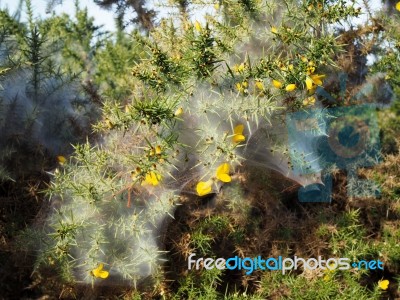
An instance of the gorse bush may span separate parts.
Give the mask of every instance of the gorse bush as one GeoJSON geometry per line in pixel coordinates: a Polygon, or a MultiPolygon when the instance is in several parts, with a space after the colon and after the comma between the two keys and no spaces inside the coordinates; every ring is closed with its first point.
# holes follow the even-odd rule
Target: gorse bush
{"type": "Polygon", "coordinates": [[[242,150],[244,143],[257,128],[268,121],[285,104],[288,109],[309,105],[305,101],[315,102],[314,92],[325,76],[317,72],[332,63],[332,56],[340,47],[335,41],[333,33],[321,34],[323,27],[340,19],[360,14],[356,7],[325,3],[326,8],[311,4],[305,7],[290,2],[290,10],[258,3],[258,15],[282,14],[280,21],[265,27],[246,13],[248,6],[226,3],[220,9],[230,16],[220,21],[217,13],[202,23],[183,18],[178,24],[165,20],[147,37],[135,35],[135,41],[142,50],[141,59],[136,65],[132,63],[131,75],[136,79],[129,100],[111,99],[105,101],[103,109],[104,120],[94,127],[98,130],[111,131],[100,146],[78,146],[70,165],[57,173],[51,189],[52,194],[60,194],[65,203],[55,215],[52,227],[64,226],[73,228],[68,236],[55,234],[53,255],[62,244],[62,256],[55,257],[69,264],[82,267],[84,278],[90,279],[90,271],[100,263],[105,263],[117,274],[127,278],[148,274],[133,266],[148,263],[158,258],[152,243],[139,247],[147,252],[154,251],[150,256],[141,255],[133,245],[142,245],[141,238],[149,239],[145,224],[150,220],[167,214],[172,208],[183,186],[197,181],[196,187],[188,187],[184,189],[202,196],[218,190],[222,183],[231,181],[230,174],[245,158],[242,150]],[[249,48],[247,55],[238,60],[233,58],[235,54],[233,46],[239,43],[249,48]],[[124,230],[109,224],[120,224],[128,230],[126,238],[132,242],[131,247],[119,236],[124,230]],[[300,24],[293,15],[304,15],[310,23],[300,24]],[[254,42],[265,48],[265,54],[252,50],[254,42]],[[168,203],[163,210],[154,209],[155,203],[168,203]],[[92,242],[78,238],[81,234],[95,238],[92,242]],[[327,14],[323,18],[314,11],[327,9],[327,14]],[[120,210],[126,206],[132,211],[124,216],[120,210]],[[227,13],[241,11],[241,18],[227,13]],[[80,250],[89,256],[72,255],[80,250]],[[147,201],[138,199],[149,193],[154,195],[145,197],[147,201]],[[115,241],[105,238],[108,231],[115,241]],[[296,45],[304,45],[293,54],[296,45]],[[143,207],[137,205],[137,201],[146,203],[143,207]],[[253,30],[261,33],[253,37],[253,30]],[[255,41],[246,41],[251,36],[255,41]],[[265,46],[272,42],[271,49],[265,46]]]}
{"type": "MultiPolygon", "coordinates": [[[[187,9],[194,11],[206,8],[209,13],[189,18],[180,1],[169,3],[180,12],[163,19],[146,34],[137,30],[127,33],[120,27],[114,36],[101,32],[77,3],[75,20],[63,14],[35,22],[27,0],[28,25],[17,22],[5,12],[1,12],[4,31],[2,38],[2,83],[0,121],[2,138],[0,169],[5,175],[10,165],[19,166],[30,153],[20,150],[13,156],[16,146],[39,152],[33,147],[43,147],[54,160],[58,156],[58,167],[51,171],[52,180],[47,191],[52,207],[43,222],[42,229],[30,232],[41,240],[31,245],[38,251],[36,269],[39,273],[48,267],[69,283],[136,286],[149,281],[155,286],[153,295],[165,295],[165,270],[163,265],[168,256],[162,244],[177,207],[186,201],[204,200],[213,194],[219,193],[225,184],[229,185],[227,202],[237,228],[229,231],[230,218],[213,219],[217,224],[205,223],[192,232],[191,248],[212,255],[211,238],[207,231],[209,225],[215,234],[231,232],[239,244],[245,239],[238,229],[252,213],[250,205],[246,205],[245,193],[235,174],[246,164],[276,170],[302,185],[321,181],[320,167],[310,166],[304,156],[307,147],[290,152],[286,124],[286,114],[318,107],[324,116],[328,114],[324,108],[379,102],[391,103],[393,95],[390,85],[397,82],[395,70],[389,75],[380,73],[388,66],[397,65],[383,49],[361,49],[363,44],[392,39],[381,35],[382,27],[348,37],[345,25],[366,12],[353,1],[227,1],[216,3],[195,2],[187,4],[187,9]],[[379,53],[371,70],[379,75],[370,79],[360,73],[360,68],[367,68],[366,61],[355,62],[348,70],[348,87],[367,83],[361,91],[371,97],[361,97],[359,90],[346,94],[346,87],[339,92],[339,74],[346,60],[355,57],[358,51],[379,53]],[[312,169],[311,175],[301,179],[293,169],[293,161],[312,169]],[[386,84],[386,94],[376,87],[382,83],[386,84]],[[70,144],[74,144],[73,154],[69,156],[70,144]],[[98,109],[103,113],[99,122],[98,109]]],[[[191,273],[178,291],[177,297],[216,299],[220,294],[211,287],[218,286],[222,275],[215,270],[215,274],[203,273],[199,283],[194,283],[196,275],[191,273]]],[[[327,135],[322,126],[316,129],[320,136],[327,135]]],[[[331,239],[336,246],[341,231],[331,239]]],[[[265,288],[274,283],[261,281],[260,285],[265,288]]],[[[331,290],[326,290],[326,297],[336,294],[331,290]]],[[[310,297],[316,297],[315,291],[309,291],[310,297]]],[[[300,289],[292,295],[302,295],[300,289]]],[[[363,288],[353,293],[364,293],[363,288]]],[[[301,285],[300,278],[294,285],[301,285]]]]}
{"type": "MultiPolygon", "coordinates": [[[[62,23],[63,17],[53,19],[53,24],[49,20],[35,23],[29,0],[27,6],[29,19],[27,24],[18,23],[6,12],[2,12],[2,24],[3,32],[1,42],[1,63],[3,67],[3,75],[1,79],[2,92],[0,97],[1,105],[0,119],[1,123],[1,168],[4,172],[3,180],[6,177],[15,179],[28,174],[41,171],[54,165],[56,156],[70,154],[72,150],[71,143],[84,142],[87,136],[91,136],[91,125],[99,116],[99,104],[93,101],[93,96],[86,92],[82,84],[83,74],[88,63],[83,60],[83,56],[95,48],[87,40],[81,39],[73,44],[67,39],[62,42],[57,39],[62,32],[71,40],[79,40],[67,32],[67,28],[73,24],[71,21],[62,23]],[[72,52],[67,49],[78,49],[81,45],[81,55],[72,52]]],[[[94,31],[94,27],[86,24],[81,24],[86,17],[86,23],[90,22],[84,12],[78,10],[77,15],[79,26],[85,25],[87,35],[94,31]]]]}

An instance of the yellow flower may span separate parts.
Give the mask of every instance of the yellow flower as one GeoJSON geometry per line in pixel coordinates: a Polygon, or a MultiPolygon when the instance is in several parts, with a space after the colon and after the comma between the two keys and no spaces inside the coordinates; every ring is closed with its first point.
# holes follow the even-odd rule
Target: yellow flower
{"type": "Polygon", "coordinates": [[[397,2],[396,7],[395,5],[396,9],[396,10],[400,11],[400,2],[397,2]]]}
{"type": "Polygon", "coordinates": [[[315,74],[316,75],[307,76],[306,79],[306,87],[308,91],[315,89],[315,85],[319,86],[322,85],[322,79],[325,78],[325,75],[321,75],[315,74]]]}
{"type": "Polygon", "coordinates": [[[217,11],[220,7],[219,3],[215,3],[217,4],[214,4],[214,7],[217,11]]]}
{"type": "Polygon", "coordinates": [[[212,180],[208,180],[207,182],[199,181],[196,187],[197,194],[200,196],[203,196],[208,194],[211,193],[212,189],[211,187],[213,182],[212,180]]]}
{"type": "Polygon", "coordinates": [[[233,68],[236,73],[240,73],[244,71],[245,67],[244,63],[239,64],[241,65],[234,65],[234,66],[233,68]]]}
{"type": "Polygon", "coordinates": [[[315,104],[316,100],[314,96],[311,96],[303,100],[303,105],[305,106],[309,105],[311,106],[315,104]]]}
{"type": "Polygon", "coordinates": [[[378,287],[383,290],[387,290],[389,285],[389,280],[379,280],[378,283],[378,287]]]}
{"type": "Polygon", "coordinates": [[[236,84],[236,89],[240,92],[244,92],[244,88],[240,82],[239,82],[237,83],[236,84]]]}
{"type": "Polygon", "coordinates": [[[245,136],[243,134],[244,129],[244,125],[242,124],[238,124],[234,129],[234,134],[232,138],[232,141],[235,143],[239,143],[245,141],[245,136]]]}
{"type": "Polygon", "coordinates": [[[61,156],[57,156],[57,159],[60,165],[64,165],[65,161],[66,163],[66,158],[65,157],[60,155],[61,156]]]}
{"type": "Polygon", "coordinates": [[[303,60],[301,61],[305,63],[309,61],[308,60],[303,54],[301,57],[300,55],[300,59],[303,60]]]}
{"type": "Polygon", "coordinates": [[[323,278],[323,280],[327,282],[328,281],[330,281],[333,277],[334,272],[335,272],[333,268],[335,267],[335,262],[334,264],[333,262],[329,264],[329,267],[328,267],[323,271],[325,274],[323,278]]]}
{"type": "Polygon", "coordinates": [[[178,117],[182,115],[183,113],[183,108],[181,107],[179,108],[175,111],[174,116],[178,117]]]}
{"type": "Polygon", "coordinates": [[[149,150],[149,155],[147,156],[154,156],[155,154],[155,153],[154,149],[155,151],[154,147],[151,147],[150,152],[149,150]]]}
{"type": "Polygon", "coordinates": [[[159,145],[157,145],[155,149],[155,153],[156,155],[160,155],[162,152],[161,146],[159,145]]]}
{"type": "Polygon", "coordinates": [[[325,75],[321,75],[315,74],[316,75],[312,75],[310,76],[314,83],[319,86],[322,85],[322,79],[326,78],[325,77],[325,75]]]}
{"type": "Polygon", "coordinates": [[[196,31],[200,32],[202,29],[202,28],[201,24],[197,21],[196,20],[194,26],[196,30],[196,31]]]}
{"type": "Polygon", "coordinates": [[[278,31],[276,27],[271,27],[271,33],[278,34],[278,31]]]}
{"type": "Polygon", "coordinates": [[[315,71],[315,67],[313,66],[308,66],[307,69],[307,73],[306,71],[307,75],[310,75],[314,73],[315,71]]]}
{"type": "Polygon", "coordinates": [[[97,278],[100,278],[105,279],[109,276],[109,272],[108,271],[104,271],[103,268],[104,267],[103,263],[100,263],[97,268],[91,271],[91,275],[97,278]]]}
{"type": "Polygon", "coordinates": [[[247,93],[246,87],[247,89],[248,85],[248,82],[246,81],[242,81],[244,82],[239,83],[241,82],[236,83],[236,88],[239,92],[243,93],[247,93]]]}
{"type": "Polygon", "coordinates": [[[144,182],[141,184],[143,185],[143,183],[148,184],[150,185],[157,186],[159,183],[161,179],[161,175],[158,174],[153,171],[150,171],[150,172],[146,174],[144,182]]]}
{"type": "Polygon", "coordinates": [[[307,90],[311,90],[313,87],[313,80],[309,77],[307,75],[306,82],[306,86],[307,90]]]}
{"type": "Polygon", "coordinates": [[[296,89],[296,85],[294,84],[290,84],[286,86],[286,91],[290,92],[296,89]]]}
{"type": "Polygon", "coordinates": [[[238,71],[241,72],[243,72],[245,68],[245,67],[244,63],[241,63],[238,67],[238,71]]]}
{"type": "Polygon", "coordinates": [[[282,83],[281,82],[276,80],[272,80],[272,83],[274,87],[280,89],[282,87],[282,83]]]}
{"type": "Polygon", "coordinates": [[[327,267],[324,272],[326,272],[330,273],[334,272],[335,269],[333,268],[337,265],[333,262],[332,261],[329,265],[329,268],[327,267]]]}
{"type": "Polygon", "coordinates": [[[262,91],[263,89],[264,91],[264,86],[262,81],[260,80],[256,80],[255,83],[256,88],[262,91]]]}
{"type": "Polygon", "coordinates": [[[134,182],[135,181],[138,179],[138,175],[141,173],[141,169],[140,167],[136,167],[136,169],[135,170],[131,172],[131,178],[134,182]]]}
{"type": "Polygon", "coordinates": [[[110,129],[114,128],[114,124],[107,118],[105,121],[106,126],[110,129]]]}
{"type": "Polygon", "coordinates": [[[228,163],[223,163],[217,168],[216,175],[217,179],[218,179],[223,182],[230,182],[231,180],[231,176],[230,178],[229,173],[230,167],[228,163]]]}

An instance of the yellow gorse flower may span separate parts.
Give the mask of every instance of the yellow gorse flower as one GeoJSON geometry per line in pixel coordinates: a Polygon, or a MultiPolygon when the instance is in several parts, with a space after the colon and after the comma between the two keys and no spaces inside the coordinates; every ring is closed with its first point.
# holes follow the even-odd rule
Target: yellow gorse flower
{"type": "Polygon", "coordinates": [[[285,89],[286,89],[286,91],[290,92],[296,89],[296,85],[294,84],[290,84],[288,85],[287,85],[285,89]]]}
{"type": "Polygon", "coordinates": [[[264,91],[264,86],[262,81],[260,80],[256,80],[255,83],[255,85],[257,89],[262,91],[263,89],[264,91]]]}
{"type": "Polygon", "coordinates": [[[155,153],[156,155],[160,155],[162,152],[161,146],[159,145],[157,145],[155,149],[155,153]]]}
{"type": "Polygon", "coordinates": [[[230,182],[231,180],[231,176],[230,178],[229,173],[230,167],[228,163],[223,163],[217,168],[216,175],[217,179],[218,179],[223,182],[230,182]]]}
{"type": "Polygon", "coordinates": [[[65,161],[66,163],[66,158],[65,157],[60,155],[61,156],[57,156],[57,159],[60,165],[64,165],[65,161]]]}
{"type": "Polygon", "coordinates": [[[240,73],[244,71],[245,67],[244,63],[239,64],[241,65],[237,65],[237,64],[233,66],[233,69],[236,73],[240,73]]]}
{"type": "Polygon", "coordinates": [[[91,273],[91,275],[97,278],[100,278],[105,279],[109,276],[109,272],[104,270],[103,269],[104,266],[103,263],[100,263],[97,268],[92,270],[91,273]]]}
{"type": "Polygon", "coordinates": [[[206,182],[200,181],[196,186],[196,191],[199,196],[203,196],[208,194],[211,193],[212,189],[213,180],[209,180],[206,182]]]}
{"type": "Polygon", "coordinates": [[[244,82],[239,83],[241,82],[236,83],[236,88],[239,92],[244,93],[242,92],[247,92],[246,89],[248,86],[248,82],[246,81],[242,81],[244,82]]]}
{"type": "MultiPolygon", "coordinates": [[[[229,164],[227,163],[223,163],[217,167],[216,173],[215,177],[219,180],[226,183],[231,181],[231,178],[229,174],[230,168],[229,164]]],[[[207,181],[201,181],[197,183],[196,187],[196,191],[199,196],[203,196],[211,193],[212,189],[213,179],[211,179],[207,181]]]]}
{"type": "Polygon", "coordinates": [[[316,100],[314,96],[311,96],[303,100],[303,105],[306,106],[310,105],[311,106],[315,104],[316,100]]]}
{"type": "Polygon", "coordinates": [[[145,184],[154,185],[152,186],[157,186],[161,180],[161,175],[156,173],[157,172],[151,171],[145,175],[145,179],[142,185],[145,184]]]}
{"type": "Polygon", "coordinates": [[[322,75],[314,74],[316,75],[312,75],[310,76],[314,83],[319,86],[322,85],[323,81],[322,83],[322,79],[324,79],[325,77],[325,75],[320,74],[322,75]]]}
{"type": "Polygon", "coordinates": [[[336,265],[334,263],[330,263],[329,266],[330,268],[327,267],[324,271],[325,275],[324,274],[323,280],[327,282],[328,281],[332,279],[333,275],[332,274],[336,271],[332,268],[336,265]]]}
{"type": "Polygon", "coordinates": [[[400,2],[397,2],[396,7],[395,5],[396,10],[400,11],[400,2]]]}
{"type": "Polygon", "coordinates": [[[389,285],[389,280],[379,280],[378,283],[378,287],[383,290],[387,290],[389,285]]]}
{"type": "Polygon", "coordinates": [[[240,92],[244,92],[244,88],[240,82],[239,82],[237,83],[236,84],[236,89],[240,92]]]}
{"type": "Polygon", "coordinates": [[[106,126],[110,129],[113,129],[115,125],[114,126],[113,122],[110,121],[112,120],[106,119],[105,118],[105,122],[106,126]]]}
{"type": "Polygon", "coordinates": [[[310,75],[314,73],[315,71],[315,67],[313,66],[308,66],[307,69],[307,75],[310,75]]]}
{"type": "Polygon", "coordinates": [[[278,34],[278,31],[276,27],[271,27],[271,33],[276,34],[278,34]]]}
{"type": "Polygon", "coordinates": [[[309,77],[307,75],[306,82],[306,86],[307,90],[311,90],[313,87],[313,80],[309,77]]]}
{"type": "Polygon", "coordinates": [[[234,134],[232,138],[232,141],[235,143],[239,143],[245,141],[246,138],[245,137],[243,134],[244,129],[244,125],[242,124],[238,124],[234,129],[234,134]]]}
{"type": "Polygon", "coordinates": [[[175,111],[174,116],[178,117],[182,115],[183,113],[183,108],[181,107],[179,108],[175,111]]]}
{"type": "Polygon", "coordinates": [[[195,26],[196,31],[200,32],[202,29],[202,27],[200,23],[201,22],[195,21],[194,28],[195,26]]]}
{"type": "Polygon", "coordinates": [[[272,83],[274,87],[280,89],[282,87],[282,83],[281,82],[276,80],[272,80],[272,83]]]}
{"type": "Polygon", "coordinates": [[[314,91],[312,90],[315,89],[316,86],[319,86],[323,84],[322,79],[326,78],[325,77],[325,75],[321,75],[315,74],[313,75],[307,76],[305,83],[306,83],[306,89],[310,91],[314,91]]]}
{"type": "Polygon", "coordinates": [[[282,63],[279,65],[279,68],[283,71],[292,71],[294,67],[293,64],[291,64],[287,65],[287,66],[282,63]]]}
{"type": "Polygon", "coordinates": [[[307,63],[308,63],[306,68],[307,74],[308,75],[310,75],[314,73],[316,68],[315,65],[316,64],[312,61],[309,61],[304,55],[300,55],[300,58],[302,62],[307,63]]]}

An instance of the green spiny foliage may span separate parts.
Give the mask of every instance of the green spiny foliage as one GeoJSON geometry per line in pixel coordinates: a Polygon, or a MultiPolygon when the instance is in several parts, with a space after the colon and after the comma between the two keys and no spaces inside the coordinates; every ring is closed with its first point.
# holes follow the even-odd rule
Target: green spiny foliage
{"type": "Polygon", "coordinates": [[[81,75],[79,70],[84,69],[84,63],[90,64],[83,59],[87,52],[94,51],[95,47],[91,43],[96,28],[90,25],[92,21],[84,11],[77,9],[77,21],[69,20],[64,23],[59,23],[62,18],[54,17],[43,21],[34,19],[31,1],[26,2],[28,19],[27,24],[16,22],[6,11],[2,11],[2,27],[8,29],[3,32],[1,62],[3,69],[1,81],[3,91],[0,96],[1,108],[1,131],[2,135],[1,156],[1,168],[8,171],[9,177],[15,178],[34,172],[40,172],[54,165],[56,155],[67,155],[72,150],[70,144],[83,140],[90,134],[90,125],[98,116],[97,110],[100,103],[93,103],[95,99],[82,88],[80,81],[87,78],[81,75]],[[82,49],[81,56],[75,55],[71,52],[61,50],[78,48],[80,42],[82,49]],[[76,33],[78,27],[87,34],[87,39],[78,39],[76,33]],[[59,40],[62,32],[65,39],[63,45],[59,40]],[[73,39],[77,41],[74,45],[70,43],[73,39]],[[73,27],[72,31],[69,26],[73,27]]]}

